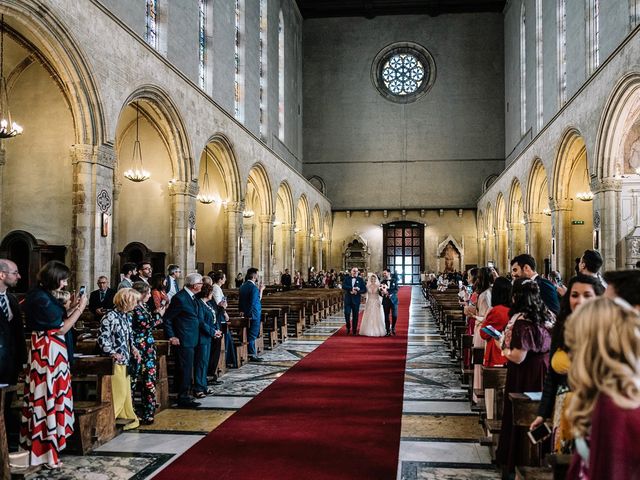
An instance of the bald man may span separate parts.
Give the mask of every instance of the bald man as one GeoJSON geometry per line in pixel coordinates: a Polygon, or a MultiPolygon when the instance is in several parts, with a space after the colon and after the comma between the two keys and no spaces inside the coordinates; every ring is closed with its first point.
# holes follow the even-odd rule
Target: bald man
{"type": "Polygon", "coordinates": [[[16,384],[23,365],[27,362],[27,355],[22,316],[18,302],[14,295],[8,292],[8,288],[14,288],[21,277],[16,264],[8,259],[0,259],[0,384],[16,384]]]}

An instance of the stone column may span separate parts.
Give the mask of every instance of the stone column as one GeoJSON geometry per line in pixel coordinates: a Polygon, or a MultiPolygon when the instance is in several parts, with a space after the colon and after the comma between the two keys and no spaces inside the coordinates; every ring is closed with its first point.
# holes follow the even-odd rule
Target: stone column
{"type": "Polygon", "coordinates": [[[323,263],[323,242],[321,237],[317,237],[313,239],[316,243],[317,256],[316,260],[317,260],[316,270],[319,271],[323,269],[322,265],[323,263]]]}
{"type": "Polygon", "coordinates": [[[260,268],[265,283],[270,283],[272,279],[271,278],[273,234],[273,226],[274,216],[270,214],[259,216],[260,228],[260,268]]]}
{"type": "Polygon", "coordinates": [[[231,279],[235,278],[237,274],[241,272],[240,239],[242,235],[242,230],[243,220],[242,213],[244,209],[244,202],[228,202],[225,207],[225,211],[227,219],[227,277],[231,279]]]}
{"type": "Polygon", "coordinates": [[[531,254],[539,264],[542,262],[543,258],[536,258],[536,256],[540,247],[539,243],[540,241],[539,236],[541,232],[541,213],[529,213],[525,215],[525,243],[527,247],[527,253],[531,254]]]}
{"type": "Polygon", "coordinates": [[[497,229],[496,237],[497,251],[497,255],[496,264],[501,275],[506,275],[510,268],[508,256],[507,233],[507,229],[497,229]]]}
{"type": "Polygon", "coordinates": [[[293,277],[293,270],[295,270],[294,256],[295,244],[295,230],[294,232],[295,225],[291,224],[282,224],[281,226],[283,247],[282,250],[284,255],[282,261],[283,270],[288,268],[293,277]]]}
{"type": "Polygon", "coordinates": [[[558,200],[552,199],[550,202],[550,208],[552,212],[552,223],[555,234],[555,262],[552,261],[551,270],[558,270],[566,279],[569,272],[573,270],[573,259],[567,258],[569,255],[571,238],[570,233],[570,227],[572,204],[572,200],[558,200]]]}
{"type": "Polygon", "coordinates": [[[6,151],[4,147],[4,142],[0,142],[0,232],[2,232],[2,228],[3,196],[1,190],[1,186],[4,185],[4,167],[6,163],[6,151]]]}
{"type": "Polygon", "coordinates": [[[296,255],[299,260],[300,269],[302,277],[306,280],[308,279],[308,270],[310,266],[310,233],[306,231],[301,231],[296,234],[296,242],[299,246],[296,250],[296,255]]]}
{"type": "Polygon", "coordinates": [[[195,250],[195,245],[196,219],[195,215],[198,186],[196,181],[175,181],[170,184],[169,191],[171,198],[171,224],[172,248],[171,257],[168,263],[174,263],[180,266],[186,274],[194,272],[196,267],[195,250]]]}
{"type": "Polygon", "coordinates": [[[121,208],[120,207],[119,199],[122,189],[122,184],[118,177],[119,170],[117,167],[114,173],[112,220],[112,230],[111,269],[111,277],[110,282],[112,286],[116,286],[120,280],[120,262],[118,249],[119,241],[119,224],[118,219],[121,208]]]}
{"type": "Polygon", "coordinates": [[[621,261],[617,257],[616,244],[621,237],[620,212],[620,196],[622,188],[622,183],[620,179],[612,178],[605,178],[601,180],[594,180],[591,185],[591,189],[594,194],[593,212],[599,212],[600,218],[600,250],[604,263],[601,271],[613,270],[623,266],[621,261]]]}
{"type": "Polygon", "coordinates": [[[113,147],[109,145],[98,145],[76,144],[71,147],[71,159],[73,167],[73,224],[71,254],[71,269],[75,276],[74,282],[76,287],[84,285],[88,288],[92,288],[99,275],[110,275],[111,265],[112,233],[111,229],[112,221],[113,191],[115,156],[113,147]]]}

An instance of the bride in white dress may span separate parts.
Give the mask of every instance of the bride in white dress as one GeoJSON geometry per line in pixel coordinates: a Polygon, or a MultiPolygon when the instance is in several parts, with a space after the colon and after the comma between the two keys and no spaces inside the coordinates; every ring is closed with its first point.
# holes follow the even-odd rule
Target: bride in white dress
{"type": "Polygon", "coordinates": [[[364,336],[377,337],[386,336],[386,331],[384,321],[384,314],[381,297],[379,294],[380,283],[376,275],[372,274],[367,285],[367,298],[361,325],[359,330],[359,334],[364,336]]]}

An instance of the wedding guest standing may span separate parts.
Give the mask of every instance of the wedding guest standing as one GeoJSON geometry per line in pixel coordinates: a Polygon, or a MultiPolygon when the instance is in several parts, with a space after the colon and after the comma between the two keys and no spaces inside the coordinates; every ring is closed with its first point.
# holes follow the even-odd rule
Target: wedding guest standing
{"type": "Polygon", "coordinates": [[[21,278],[16,264],[8,259],[0,259],[0,384],[16,385],[19,374],[22,370],[22,365],[27,362],[27,356],[21,312],[18,302],[14,295],[8,292],[8,288],[15,287],[19,279],[21,278]]]}
{"type": "Polygon", "coordinates": [[[155,309],[157,310],[163,307],[166,309],[170,301],[168,293],[166,293],[167,285],[167,278],[161,273],[157,273],[152,276],[151,285],[151,294],[154,304],[155,309]]]}
{"type": "Polygon", "coordinates": [[[568,382],[567,375],[570,366],[569,353],[565,340],[565,324],[568,316],[582,304],[603,294],[604,288],[597,277],[579,274],[570,279],[565,296],[561,300],[561,309],[552,331],[552,340],[550,350],[550,368],[545,379],[543,392],[538,411],[538,416],[530,426],[531,430],[543,423],[544,419],[551,418],[552,430],[552,447],[555,453],[570,454],[573,448],[573,437],[566,416],[566,411],[570,401],[571,394],[568,382]]]}
{"type": "Polygon", "coordinates": [[[167,269],[166,285],[165,286],[167,294],[169,300],[179,291],[179,287],[178,280],[181,275],[181,270],[179,266],[175,264],[170,264],[167,269]]]}
{"type": "Polygon", "coordinates": [[[170,344],[177,350],[177,364],[178,406],[182,408],[195,408],[200,405],[190,394],[193,375],[195,352],[199,339],[200,326],[204,319],[201,309],[201,301],[194,297],[201,289],[203,285],[202,275],[194,272],[185,277],[185,287],[172,298],[164,318],[164,324],[165,334],[169,339],[170,344]]]}
{"type": "Polygon", "coordinates": [[[140,354],[134,345],[130,314],[141,299],[140,293],[132,288],[123,288],[118,291],[114,298],[114,309],[109,311],[103,318],[101,322],[98,343],[104,353],[112,357],[114,361],[114,373],[112,377],[112,395],[115,417],[121,419],[132,420],[124,427],[124,431],[139,427],[139,421],[134,411],[131,390],[131,380],[127,369],[132,363],[132,357],[140,362],[140,354]]]}
{"type": "Polygon", "coordinates": [[[210,303],[213,297],[213,286],[206,282],[195,296],[202,302],[201,309],[203,321],[200,325],[199,338],[195,351],[194,388],[194,394],[195,398],[200,399],[215,392],[207,387],[207,375],[212,345],[212,342],[217,342],[219,347],[221,337],[221,333],[214,308],[210,303]]]}
{"type": "Polygon", "coordinates": [[[576,451],[567,478],[573,480],[625,479],[636,480],[640,477],[640,450],[637,445],[640,434],[640,341],[640,315],[624,301],[599,298],[580,306],[566,322],[565,339],[570,352],[571,364],[569,371],[569,383],[574,393],[568,411],[569,422],[576,437],[576,451]]]}
{"type": "Polygon", "coordinates": [[[162,317],[165,313],[166,305],[161,305],[154,313],[150,312],[146,305],[151,295],[149,285],[143,282],[134,282],[133,287],[141,296],[131,315],[132,343],[139,353],[139,357],[132,358],[130,367],[131,385],[132,395],[140,388],[141,396],[141,405],[139,409],[139,419],[142,424],[148,425],[153,423],[157,404],[156,390],[157,376],[157,357],[155,340],[153,332],[162,322],[162,317]]]}
{"type": "Polygon", "coordinates": [[[502,419],[502,425],[496,457],[503,468],[503,472],[510,474],[515,471],[515,466],[523,460],[518,455],[526,449],[520,442],[513,421],[513,408],[509,397],[509,393],[541,392],[548,367],[548,356],[551,340],[550,334],[544,324],[553,318],[541,299],[538,284],[532,279],[520,278],[513,283],[511,317],[504,336],[503,354],[508,360],[502,419]]]}
{"type": "MultiPolygon", "coordinates": [[[[222,290],[222,285],[226,284],[226,276],[223,271],[214,272],[212,277],[213,281],[213,298],[212,302],[215,306],[216,314],[222,333],[222,340],[225,346],[225,357],[226,365],[237,368],[237,358],[232,335],[228,327],[229,316],[226,310],[228,306],[227,301],[222,290]]],[[[212,355],[215,365],[210,360],[210,371],[214,370],[215,373],[213,383],[215,385],[223,383],[217,379],[217,360],[215,360],[215,355],[212,355]]]]}
{"type": "Polygon", "coordinates": [[[358,274],[358,268],[352,267],[350,276],[345,277],[342,287],[344,294],[344,311],[346,327],[346,334],[349,335],[351,330],[355,336],[358,334],[358,318],[361,300],[361,294],[366,293],[366,287],[363,279],[358,274]]]}
{"type": "Polygon", "coordinates": [[[509,313],[511,301],[511,282],[503,277],[499,277],[493,282],[491,298],[492,306],[486,315],[482,323],[480,331],[480,336],[487,341],[484,354],[483,365],[487,367],[500,367],[505,366],[508,360],[503,356],[501,348],[498,341],[482,331],[483,327],[491,326],[499,332],[504,332],[509,321],[509,313]]]}
{"type": "Polygon", "coordinates": [[[249,268],[246,276],[245,281],[240,289],[239,302],[239,307],[242,312],[249,323],[248,334],[248,341],[249,359],[253,362],[259,362],[263,360],[258,357],[255,342],[260,333],[261,311],[261,302],[264,286],[262,283],[258,284],[258,270],[255,268],[249,268]]]}
{"type": "Polygon", "coordinates": [[[65,448],[67,438],[73,433],[74,425],[73,401],[66,342],[64,336],[73,326],[79,318],[87,304],[86,294],[73,300],[71,310],[67,312],[50,292],[65,289],[71,272],[66,265],[58,261],[50,261],[38,272],[38,285],[28,293],[25,299],[24,308],[27,329],[31,331],[30,348],[30,369],[25,384],[21,419],[20,442],[22,448],[30,452],[30,465],[42,465],[51,469],[60,469],[59,452],[65,448]]]}
{"type": "Polygon", "coordinates": [[[281,276],[280,282],[282,286],[284,291],[287,291],[291,289],[292,279],[288,269],[285,269],[283,274],[281,276]]]}
{"type": "Polygon", "coordinates": [[[137,267],[135,263],[128,262],[122,265],[120,273],[121,273],[122,279],[117,288],[117,290],[124,288],[131,288],[133,284],[132,277],[137,274],[137,267]]]}
{"type": "Polygon", "coordinates": [[[548,280],[539,275],[536,270],[536,261],[530,254],[520,254],[512,259],[511,264],[511,271],[513,279],[523,278],[532,280],[538,284],[540,296],[547,307],[554,315],[558,315],[560,308],[558,292],[553,284],[548,280]]]}
{"type": "Polygon", "coordinates": [[[89,303],[88,307],[98,321],[103,317],[107,310],[113,309],[113,298],[115,295],[116,291],[109,287],[109,282],[107,276],[99,276],[97,283],[98,289],[91,292],[89,299],[89,303]]]}
{"type": "Polygon", "coordinates": [[[243,282],[243,277],[242,273],[238,273],[238,274],[235,279],[235,287],[238,289],[242,286],[243,282]]]}

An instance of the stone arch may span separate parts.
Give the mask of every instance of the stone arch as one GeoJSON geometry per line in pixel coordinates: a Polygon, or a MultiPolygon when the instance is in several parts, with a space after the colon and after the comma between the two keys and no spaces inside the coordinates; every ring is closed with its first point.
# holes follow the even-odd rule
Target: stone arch
{"type": "MultiPolygon", "coordinates": [[[[161,137],[169,153],[173,175],[173,179],[188,183],[196,180],[197,171],[190,149],[190,144],[183,119],[171,97],[162,89],[154,85],[144,85],[139,87],[127,97],[119,115],[118,124],[128,120],[124,117],[128,107],[135,112],[133,105],[137,102],[141,118],[145,118],[156,130],[161,137]]],[[[120,139],[126,131],[134,126],[133,120],[129,119],[121,134],[120,139]]],[[[118,169],[122,169],[120,163],[118,169]]]]}
{"type": "Polygon", "coordinates": [[[524,209],[522,191],[520,181],[515,177],[511,184],[509,196],[509,201],[507,211],[509,237],[508,244],[509,246],[508,257],[511,257],[526,252],[526,242],[524,224],[524,209]]]}
{"type": "Polygon", "coordinates": [[[496,259],[495,249],[496,241],[494,221],[495,213],[491,203],[488,201],[485,211],[485,216],[486,232],[487,238],[485,248],[486,246],[486,254],[485,252],[486,262],[484,263],[491,261],[495,263],[496,259]]]}
{"type": "Polygon", "coordinates": [[[355,233],[343,241],[342,250],[342,259],[343,261],[342,268],[347,271],[354,267],[356,267],[362,270],[369,270],[370,263],[371,251],[368,242],[359,234],[355,233]]]}
{"type": "Polygon", "coordinates": [[[229,202],[240,202],[242,199],[242,188],[237,160],[231,143],[225,135],[221,133],[216,133],[208,139],[207,144],[208,149],[211,154],[211,159],[220,172],[224,183],[227,194],[227,198],[222,200],[229,202]]]}
{"type": "Polygon", "coordinates": [[[307,231],[311,229],[310,220],[311,216],[310,211],[308,200],[305,194],[302,194],[299,198],[296,207],[296,215],[295,219],[296,227],[300,231],[307,231]]]}
{"type": "Polygon", "coordinates": [[[529,173],[527,183],[525,208],[527,220],[527,236],[530,253],[536,260],[540,266],[545,265],[550,265],[552,249],[551,238],[552,223],[551,222],[551,213],[549,201],[548,175],[541,159],[537,158],[534,161],[529,173]]]}
{"type": "Polygon", "coordinates": [[[554,165],[552,196],[553,200],[555,240],[557,247],[557,254],[552,265],[567,278],[572,275],[574,267],[574,259],[581,256],[584,251],[593,247],[593,202],[580,200],[578,192],[591,192],[589,168],[585,142],[579,131],[574,128],[568,128],[563,136],[554,165]]]}
{"type": "Polygon", "coordinates": [[[261,163],[257,162],[250,168],[247,183],[248,187],[245,193],[245,199],[249,192],[249,185],[253,187],[259,198],[260,214],[265,215],[272,215],[274,211],[273,204],[273,194],[269,177],[265,168],[261,163]]]}
{"type": "Polygon", "coordinates": [[[507,227],[506,206],[503,193],[499,192],[496,200],[495,217],[496,234],[497,266],[499,272],[504,275],[508,271],[509,267],[508,262],[507,227]]]}
{"type": "Polygon", "coordinates": [[[594,201],[594,210],[598,216],[596,230],[594,230],[594,244],[601,249],[604,262],[603,268],[608,270],[622,267],[633,268],[640,256],[636,247],[640,234],[637,222],[639,207],[635,198],[638,194],[634,192],[635,173],[640,173],[640,72],[636,71],[627,74],[619,80],[609,96],[602,115],[596,139],[595,167],[593,173],[598,181],[594,201]]]}
{"type": "Polygon", "coordinates": [[[478,257],[478,264],[486,264],[486,239],[487,235],[485,221],[485,213],[482,209],[477,212],[477,227],[478,257]]]}
{"type": "Polygon", "coordinates": [[[321,192],[324,195],[326,195],[326,184],[323,178],[317,175],[313,175],[308,179],[311,185],[321,192]]]}
{"type": "Polygon", "coordinates": [[[5,27],[8,35],[24,39],[39,53],[38,58],[41,62],[46,62],[54,79],[68,99],[73,118],[76,144],[100,145],[106,142],[104,117],[97,87],[84,55],[82,51],[65,26],[50,12],[43,16],[40,2],[33,0],[7,0],[0,5],[0,14],[5,14],[5,27]]]}
{"type": "Polygon", "coordinates": [[[273,228],[273,251],[272,260],[274,281],[278,279],[284,270],[292,268],[292,259],[293,243],[292,233],[294,213],[293,210],[293,198],[290,186],[285,179],[280,184],[276,194],[273,228]]]}
{"type": "Polygon", "coordinates": [[[332,222],[332,218],[331,213],[328,211],[324,213],[323,222],[323,269],[328,270],[332,268],[331,255],[332,222]]]}
{"type": "MultiPolygon", "coordinates": [[[[281,202],[283,207],[282,214],[281,222],[289,224],[293,223],[294,215],[293,207],[294,208],[292,192],[291,188],[286,180],[283,180],[280,184],[276,195],[279,203],[281,202]]],[[[275,212],[278,217],[278,206],[276,206],[275,212]]]]}
{"type": "Polygon", "coordinates": [[[318,270],[322,268],[322,235],[321,231],[322,227],[321,220],[321,212],[318,204],[315,204],[312,213],[312,222],[311,243],[311,266],[318,270]]]}
{"type": "Polygon", "coordinates": [[[297,201],[295,221],[295,237],[294,264],[296,269],[306,278],[311,259],[310,241],[311,219],[311,213],[308,200],[306,195],[302,194],[297,201]]]}

